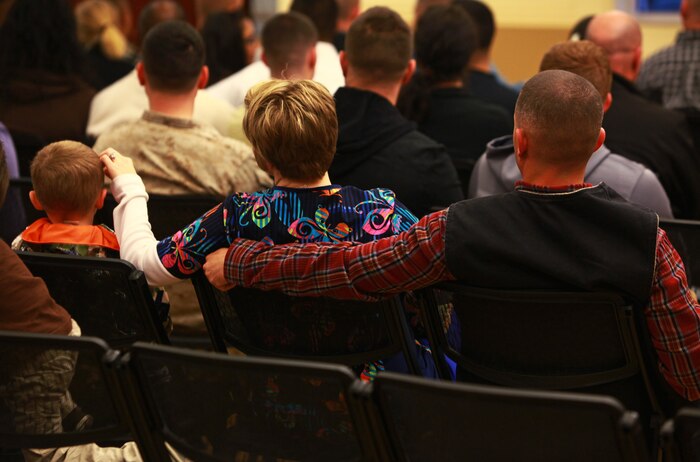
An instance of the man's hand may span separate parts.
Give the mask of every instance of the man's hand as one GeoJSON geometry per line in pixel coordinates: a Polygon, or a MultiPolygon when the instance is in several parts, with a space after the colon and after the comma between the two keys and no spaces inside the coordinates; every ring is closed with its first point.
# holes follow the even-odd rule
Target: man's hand
{"type": "Polygon", "coordinates": [[[228,248],[222,248],[211,253],[206,256],[206,261],[203,267],[205,275],[211,284],[218,289],[222,291],[227,291],[235,287],[235,284],[229,283],[224,276],[224,263],[228,248]]]}
{"type": "Polygon", "coordinates": [[[108,148],[99,154],[100,159],[104,166],[105,175],[112,180],[118,176],[130,173],[136,173],[132,159],[124,156],[112,148],[108,148]]]}

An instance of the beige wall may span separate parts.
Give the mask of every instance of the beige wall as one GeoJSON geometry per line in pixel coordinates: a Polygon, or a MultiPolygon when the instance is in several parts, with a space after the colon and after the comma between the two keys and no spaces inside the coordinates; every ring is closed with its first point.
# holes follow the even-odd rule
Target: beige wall
{"type": "MultiPolygon", "coordinates": [[[[493,48],[493,61],[505,77],[511,81],[525,80],[536,73],[541,56],[555,43],[566,39],[569,29],[584,16],[612,9],[625,0],[482,0],[493,9],[499,29],[493,48]]],[[[680,23],[675,14],[665,18],[639,19],[642,25],[644,41],[644,55],[647,56],[657,50],[672,43],[680,27],[680,23]]],[[[413,8],[416,0],[361,0],[363,8],[379,5],[389,6],[401,14],[410,24],[413,19],[413,8]]],[[[281,10],[287,9],[292,0],[278,0],[281,10]]]]}

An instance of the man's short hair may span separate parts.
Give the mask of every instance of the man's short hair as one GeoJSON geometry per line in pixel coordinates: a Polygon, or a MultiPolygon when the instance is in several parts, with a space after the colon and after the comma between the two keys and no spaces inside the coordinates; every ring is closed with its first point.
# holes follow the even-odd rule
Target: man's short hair
{"type": "Polygon", "coordinates": [[[397,13],[387,7],[373,7],[364,12],[353,22],[348,31],[346,38],[345,52],[350,66],[362,75],[371,80],[381,82],[390,82],[400,80],[404,73],[412,57],[411,34],[409,26],[397,13]]]}
{"type": "Polygon", "coordinates": [[[493,14],[490,8],[483,2],[476,0],[454,0],[454,3],[464,9],[470,16],[476,25],[478,37],[478,50],[488,50],[491,46],[495,31],[495,22],[493,14]]]}
{"type": "Polygon", "coordinates": [[[139,15],[138,22],[138,32],[140,41],[143,41],[148,32],[156,25],[162,22],[173,20],[185,20],[185,15],[181,5],[173,0],[153,0],[144,6],[139,15]]]}
{"type": "Polygon", "coordinates": [[[183,93],[192,90],[196,85],[205,61],[204,45],[201,36],[193,27],[182,21],[168,21],[156,25],[146,36],[142,50],[142,60],[149,83],[154,89],[169,93],[183,93]]]}
{"type": "Polygon", "coordinates": [[[266,22],[262,32],[262,45],[269,66],[274,69],[284,68],[287,63],[292,68],[297,68],[304,64],[308,50],[314,46],[318,39],[318,35],[315,26],[306,16],[295,12],[290,12],[276,15],[266,22]]]}
{"type": "Polygon", "coordinates": [[[103,167],[96,153],[89,147],[81,143],[73,141],[60,141],[49,144],[39,151],[31,162],[30,171],[34,191],[44,209],[69,212],[86,213],[93,207],[103,187],[104,179],[103,167]]]}
{"type": "Polygon", "coordinates": [[[4,204],[9,184],[9,173],[6,160],[4,146],[2,142],[0,142],[0,208],[4,204]]]}
{"type": "Polygon", "coordinates": [[[543,57],[540,67],[540,71],[557,69],[569,71],[586,79],[598,90],[604,100],[611,89],[612,81],[612,72],[607,54],[601,47],[587,40],[564,42],[554,45],[543,57]]]}
{"type": "Polygon", "coordinates": [[[311,80],[271,80],[257,85],[249,90],[245,98],[246,111],[243,122],[244,131],[252,146],[255,154],[279,170],[283,177],[297,181],[317,180],[325,174],[330,166],[335,152],[338,133],[338,125],[333,98],[325,87],[311,80]]]}
{"type": "Polygon", "coordinates": [[[315,26],[318,32],[319,41],[332,42],[335,32],[336,25],[338,17],[338,6],[335,0],[294,0],[290,7],[290,11],[296,12],[307,16],[315,26]]]}
{"type": "Polygon", "coordinates": [[[530,145],[537,148],[542,160],[555,164],[566,165],[577,163],[586,163],[595,149],[603,118],[603,107],[600,94],[592,84],[584,78],[570,72],[561,70],[549,70],[538,73],[527,82],[521,91],[515,109],[515,126],[524,130],[530,137],[530,145]]]}

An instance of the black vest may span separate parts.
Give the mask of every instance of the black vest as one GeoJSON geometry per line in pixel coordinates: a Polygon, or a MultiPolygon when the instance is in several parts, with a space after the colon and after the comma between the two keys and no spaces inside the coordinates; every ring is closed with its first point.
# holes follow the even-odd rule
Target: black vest
{"type": "Polygon", "coordinates": [[[626,201],[606,185],[600,185],[568,193],[540,193],[527,190],[517,190],[506,194],[459,202],[449,208],[446,229],[446,259],[448,268],[457,279],[475,287],[517,290],[604,291],[618,293],[640,308],[648,303],[654,270],[658,218],[655,213],[626,201]]]}

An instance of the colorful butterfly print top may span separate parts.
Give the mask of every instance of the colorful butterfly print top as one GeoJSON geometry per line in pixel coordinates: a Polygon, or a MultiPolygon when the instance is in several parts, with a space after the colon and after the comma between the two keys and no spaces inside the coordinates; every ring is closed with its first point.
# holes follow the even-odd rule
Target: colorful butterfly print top
{"type": "Polygon", "coordinates": [[[277,187],[253,193],[238,193],[228,197],[223,203],[209,211],[182,230],[158,243],[157,250],[161,262],[170,273],[179,278],[187,278],[199,270],[205,261],[206,255],[220,248],[228,247],[235,238],[244,238],[266,242],[271,245],[298,242],[329,242],[352,241],[367,242],[403,232],[417,222],[417,218],[402,204],[395,197],[394,193],[387,189],[362,190],[354,187],[332,185],[316,188],[302,189],[277,187]]]}

